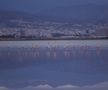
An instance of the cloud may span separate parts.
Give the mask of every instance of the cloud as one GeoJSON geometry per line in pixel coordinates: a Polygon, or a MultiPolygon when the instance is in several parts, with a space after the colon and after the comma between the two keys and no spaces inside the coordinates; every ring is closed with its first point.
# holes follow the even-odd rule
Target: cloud
{"type": "Polygon", "coordinates": [[[30,89],[53,89],[53,87],[47,84],[45,85],[32,86],[26,87],[25,89],[29,88],[30,89]]]}
{"type": "MultiPolygon", "coordinates": [[[[31,86],[29,86],[24,88],[16,89],[19,90],[108,90],[108,82],[102,82],[104,83],[100,83],[95,85],[88,86],[84,86],[80,87],[81,86],[67,85],[63,85],[55,87],[55,88],[47,84],[45,85],[31,86]]],[[[15,89],[9,89],[5,87],[0,87],[0,90],[17,90],[15,89]]]]}
{"type": "Polygon", "coordinates": [[[100,88],[103,87],[107,87],[108,89],[108,82],[102,82],[104,83],[100,83],[92,86],[91,87],[95,88],[96,87],[100,88]]]}
{"type": "Polygon", "coordinates": [[[70,85],[62,85],[64,86],[59,86],[56,88],[61,89],[67,89],[76,88],[80,88],[78,86],[70,85]]]}
{"type": "Polygon", "coordinates": [[[36,87],[38,88],[44,88],[49,89],[53,88],[49,85],[48,84],[44,85],[40,85],[36,87]]]}
{"type": "Polygon", "coordinates": [[[10,90],[8,88],[4,87],[0,87],[0,90],[10,90]]]}

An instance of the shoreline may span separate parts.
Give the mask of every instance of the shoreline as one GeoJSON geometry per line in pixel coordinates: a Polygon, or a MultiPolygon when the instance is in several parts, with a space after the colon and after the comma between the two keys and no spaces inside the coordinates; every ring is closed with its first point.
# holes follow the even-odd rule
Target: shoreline
{"type": "Polygon", "coordinates": [[[108,40],[36,40],[38,41],[34,40],[30,40],[32,41],[1,41],[0,43],[0,47],[31,47],[35,48],[40,47],[69,47],[67,46],[72,47],[76,46],[75,47],[79,46],[77,47],[82,46],[88,46],[103,47],[108,47],[108,40]]]}
{"type": "Polygon", "coordinates": [[[61,39],[56,38],[52,39],[28,39],[24,38],[20,39],[12,39],[14,38],[6,39],[1,39],[0,37],[0,42],[3,41],[44,41],[51,40],[49,41],[55,40],[59,41],[60,40],[108,40],[108,36],[107,38],[65,38],[67,39],[63,38],[65,39],[59,38],[61,39]]]}

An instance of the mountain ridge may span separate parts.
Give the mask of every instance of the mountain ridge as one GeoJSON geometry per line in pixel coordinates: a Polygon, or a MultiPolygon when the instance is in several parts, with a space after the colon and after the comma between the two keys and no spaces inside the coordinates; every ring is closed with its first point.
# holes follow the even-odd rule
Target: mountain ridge
{"type": "Polygon", "coordinates": [[[107,9],[108,7],[107,3],[106,5],[88,4],[82,4],[80,5],[74,5],[70,6],[56,7],[51,9],[47,9],[34,14],[35,13],[30,13],[26,12],[18,11],[0,10],[0,16],[4,16],[3,17],[8,15],[8,17],[16,18],[17,17],[25,19],[28,19],[32,21],[40,20],[43,21],[55,21],[59,22],[57,21],[66,22],[81,23],[96,23],[100,22],[104,23],[108,22],[108,13],[107,9]]]}

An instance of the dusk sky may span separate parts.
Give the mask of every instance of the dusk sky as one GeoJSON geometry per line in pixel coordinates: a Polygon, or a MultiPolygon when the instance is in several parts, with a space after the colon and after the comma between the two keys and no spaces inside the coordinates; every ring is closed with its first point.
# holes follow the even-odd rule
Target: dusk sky
{"type": "Polygon", "coordinates": [[[42,10],[56,7],[61,6],[67,6],[65,5],[70,6],[74,4],[84,4],[91,3],[100,4],[104,4],[108,3],[108,0],[0,0],[0,7],[1,11],[3,9],[13,10],[24,11],[30,12],[31,11],[35,11],[36,12],[42,10]]]}
{"type": "Polygon", "coordinates": [[[108,0],[0,0],[0,90],[108,90],[108,0]]]}

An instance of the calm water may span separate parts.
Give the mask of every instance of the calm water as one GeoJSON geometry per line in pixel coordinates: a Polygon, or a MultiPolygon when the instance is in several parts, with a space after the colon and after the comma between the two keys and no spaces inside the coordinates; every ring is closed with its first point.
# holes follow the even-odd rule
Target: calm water
{"type": "MultiPolygon", "coordinates": [[[[90,88],[88,87],[85,88],[85,86],[91,86],[99,84],[101,86],[100,82],[105,87],[104,90],[107,90],[108,83],[108,41],[106,40],[76,40],[62,41],[64,40],[61,41],[6,41],[0,42],[0,86],[6,87],[10,89],[9,90],[13,89],[22,90],[41,90],[38,88],[39,89],[34,88],[30,89],[24,87],[26,87],[30,86],[47,85],[45,86],[39,86],[42,87],[48,87],[46,88],[58,87],[64,85],[68,85],[67,87],[69,87],[69,85],[77,86],[77,87],[81,87],[83,88],[78,88],[74,90],[92,90],[87,88],[90,88]],[[20,89],[24,88],[26,89],[20,89]]],[[[59,90],[66,90],[63,87],[59,90]]],[[[102,90],[98,88],[99,89],[91,89],[94,90],[102,90]]]]}

